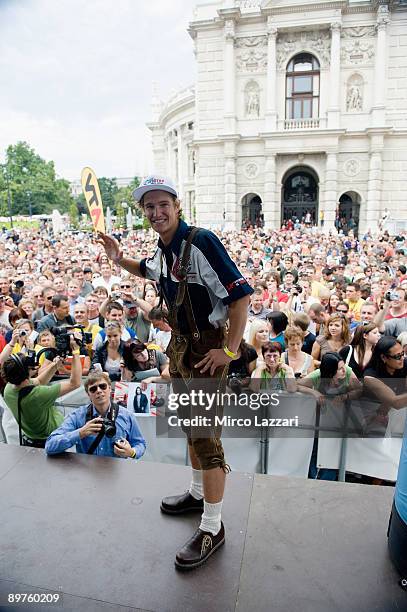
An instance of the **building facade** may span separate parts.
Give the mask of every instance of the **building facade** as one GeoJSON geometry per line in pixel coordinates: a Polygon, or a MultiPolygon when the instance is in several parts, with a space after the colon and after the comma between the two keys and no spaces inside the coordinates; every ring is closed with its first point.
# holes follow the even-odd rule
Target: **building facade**
{"type": "Polygon", "coordinates": [[[328,230],[336,227],[339,218],[349,227],[375,231],[383,216],[388,216],[387,226],[395,230],[407,228],[407,206],[405,192],[407,163],[407,0],[272,0],[230,0],[203,4],[196,7],[189,31],[193,40],[197,69],[195,86],[177,93],[165,104],[153,99],[153,120],[149,125],[152,135],[155,170],[174,177],[178,185],[186,218],[204,227],[237,229],[250,223],[276,229],[288,218],[305,219],[328,230]]]}

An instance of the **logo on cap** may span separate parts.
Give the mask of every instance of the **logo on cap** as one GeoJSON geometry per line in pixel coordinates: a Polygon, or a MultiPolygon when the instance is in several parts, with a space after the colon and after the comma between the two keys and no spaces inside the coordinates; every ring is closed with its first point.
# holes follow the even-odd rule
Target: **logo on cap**
{"type": "Polygon", "coordinates": [[[164,184],[165,182],[165,180],[161,178],[151,177],[152,178],[148,178],[144,181],[144,185],[149,185],[164,184]]]}

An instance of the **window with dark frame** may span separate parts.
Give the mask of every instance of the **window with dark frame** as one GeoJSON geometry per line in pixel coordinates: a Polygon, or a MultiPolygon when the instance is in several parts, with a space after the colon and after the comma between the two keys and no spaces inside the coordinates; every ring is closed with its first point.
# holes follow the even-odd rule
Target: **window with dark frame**
{"type": "Polygon", "coordinates": [[[310,119],[319,117],[320,66],[318,61],[313,55],[306,53],[300,53],[291,59],[287,67],[286,76],[286,119],[310,119]]]}

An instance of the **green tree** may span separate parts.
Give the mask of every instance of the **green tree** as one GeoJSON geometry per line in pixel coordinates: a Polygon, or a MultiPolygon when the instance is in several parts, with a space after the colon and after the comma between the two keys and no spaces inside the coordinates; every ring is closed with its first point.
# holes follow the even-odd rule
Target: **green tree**
{"type": "Polygon", "coordinates": [[[63,179],[56,178],[54,161],[47,162],[42,158],[25,142],[19,142],[15,145],[11,145],[7,148],[5,164],[1,168],[1,212],[7,215],[7,182],[9,186],[12,206],[12,213],[27,215],[31,212],[33,214],[50,213],[55,208],[63,212],[68,211],[73,199],[70,192],[69,182],[63,179]]]}
{"type": "Polygon", "coordinates": [[[69,214],[70,222],[72,227],[77,228],[79,225],[79,213],[77,204],[73,201],[72,201],[69,208],[69,214]]]}
{"type": "Polygon", "coordinates": [[[118,188],[116,178],[110,178],[102,177],[98,179],[103,205],[104,211],[109,207],[113,210],[115,206],[115,197],[118,191],[118,188]]]}

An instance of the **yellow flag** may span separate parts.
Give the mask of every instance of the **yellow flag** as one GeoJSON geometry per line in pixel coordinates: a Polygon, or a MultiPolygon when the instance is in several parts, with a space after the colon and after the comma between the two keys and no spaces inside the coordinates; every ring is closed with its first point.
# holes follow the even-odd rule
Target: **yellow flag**
{"type": "Polygon", "coordinates": [[[105,225],[102,200],[96,175],[92,169],[88,167],[82,169],[81,178],[81,182],[83,191],[89,210],[92,221],[95,231],[105,233],[105,225]]]}

